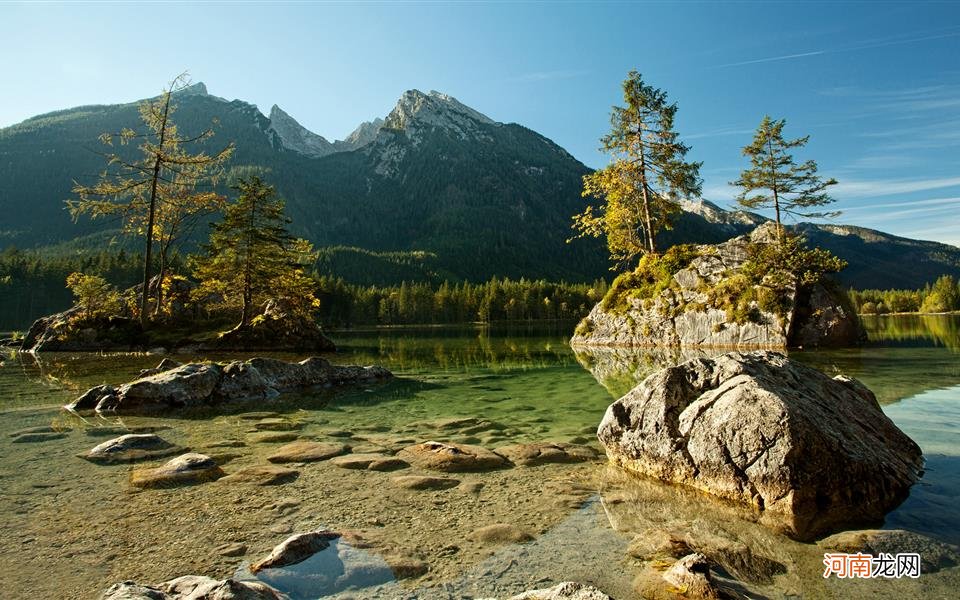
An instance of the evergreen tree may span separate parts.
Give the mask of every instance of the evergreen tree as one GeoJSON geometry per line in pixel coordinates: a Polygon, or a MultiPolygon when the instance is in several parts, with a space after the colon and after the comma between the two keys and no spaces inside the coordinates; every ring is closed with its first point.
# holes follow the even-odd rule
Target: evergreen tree
{"type": "Polygon", "coordinates": [[[605,236],[612,260],[623,266],[639,254],[656,254],[656,236],[659,231],[670,226],[671,216],[679,211],[678,197],[696,195],[702,190],[699,169],[702,163],[686,162],[685,157],[690,148],[679,141],[673,125],[678,105],[668,104],[666,92],[645,84],[637,71],[631,71],[623,84],[625,106],[614,106],[611,116],[611,132],[601,139],[602,149],[612,156],[612,161],[607,167],[584,176],[583,196],[600,200],[599,207],[587,206],[583,213],[574,216],[573,228],[579,233],[574,237],[590,236],[595,237],[605,236]]]}
{"type": "Polygon", "coordinates": [[[304,273],[303,266],[310,258],[312,250],[308,241],[293,238],[286,229],[290,221],[284,214],[284,202],[276,196],[274,188],[266,184],[256,175],[240,181],[232,188],[239,192],[237,201],[226,205],[222,221],[214,224],[205,256],[196,261],[195,276],[201,282],[195,293],[200,296],[214,295],[222,297],[227,307],[239,307],[241,314],[237,329],[247,328],[253,317],[253,307],[271,298],[282,298],[300,313],[307,314],[319,305],[313,293],[314,283],[304,273]]]}
{"type": "MultiPolygon", "coordinates": [[[[92,218],[121,217],[126,232],[144,238],[143,279],[139,310],[141,323],[147,322],[154,241],[160,240],[165,264],[168,246],[177,238],[177,230],[189,216],[209,206],[210,196],[207,192],[196,193],[198,188],[215,184],[224,163],[234,150],[232,143],[210,155],[203,152],[191,153],[187,150],[204,142],[214,134],[212,127],[194,136],[182,136],[171,118],[176,108],[172,97],[190,84],[185,73],[173,80],[157,98],[142,102],[139,113],[145,129],[141,133],[125,127],[121,132],[101,134],[100,141],[111,147],[116,140],[122,147],[139,140],[140,158],[130,159],[127,153],[114,152],[104,153],[108,168],[95,184],[90,186],[74,183],[73,191],[77,198],[66,201],[71,214],[76,219],[85,214],[92,218]]],[[[155,290],[160,294],[161,284],[155,290]]]]}
{"type": "Polygon", "coordinates": [[[786,120],[773,120],[765,115],[755,134],[753,141],[743,149],[743,155],[750,157],[751,167],[742,172],[740,178],[730,184],[743,188],[736,200],[747,209],[770,208],[775,210],[778,240],[782,243],[783,235],[781,213],[811,218],[835,217],[839,212],[804,212],[803,209],[825,205],[835,201],[825,192],[828,187],[837,183],[835,179],[823,179],[817,175],[818,168],[815,161],[809,160],[801,164],[796,164],[789,150],[793,148],[803,147],[809,141],[809,136],[786,141],[781,134],[786,120]]]}

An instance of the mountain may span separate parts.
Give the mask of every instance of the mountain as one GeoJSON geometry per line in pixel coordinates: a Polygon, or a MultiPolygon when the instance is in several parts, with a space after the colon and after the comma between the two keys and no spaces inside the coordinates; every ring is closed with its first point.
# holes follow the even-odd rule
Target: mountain
{"type": "MultiPolygon", "coordinates": [[[[323,249],[319,266],[323,272],[366,283],[397,283],[396,278],[481,280],[501,276],[587,281],[610,275],[601,243],[592,239],[568,243],[571,216],[582,209],[581,178],[589,169],[548,138],[518,124],[500,123],[444,93],[405,91],[389,115],[360,124],[345,140],[331,141],[305,128],[277,105],[266,116],[253,104],[213,96],[201,82],[177,93],[174,119],[184,134],[204,130],[215,119],[217,135],[207,142],[212,151],[233,140],[237,147],[231,165],[237,175],[258,168],[286,200],[293,231],[323,249]]],[[[90,184],[104,167],[97,138],[101,133],[139,125],[137,103],[80,107],[41,115],[0,130],[0,247],[87,247],[99,248],[116,223],[82,220],[74,224],[63,207],[75,180],[90,184]]],[[[808,237],[849,260],[844,282],[861,287],[918,287],[946,272],[960,274],[960,248],[908,239],[848,226],[801,225],[808,237]]],[[[749,230],[766,219],[753,213],[725,210],[706,201],[689,201],[672,229],[660,235],[661,247],[682,242],[718,243],[749,230]]]]}

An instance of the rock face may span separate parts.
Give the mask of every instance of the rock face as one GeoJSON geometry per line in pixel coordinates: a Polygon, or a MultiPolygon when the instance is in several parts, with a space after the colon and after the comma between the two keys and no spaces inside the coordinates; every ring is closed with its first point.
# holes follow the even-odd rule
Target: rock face
{"type": "Polygon", "coordinates": [[[786,293],[776,292],[765,286],[754,286],[755,295],[780,295],[787,306],[781,310],[764,310],[758,300],[750,301],[748,318],[734,318],[711,296],[710,289],[716,290],[741,271],[748,258],[748,248],[751,243],[774,243],[775,229],[771,223],[759,227],[749,236],[739,236],[721,244],[696,246],[696,255],[686,267],[674,272],[669,287],[649,298],[627,295],[619,306],[607,306],[607,299],[597,304],[578,326],[570,344],[576,346],[674,347],[679,348],[780,348],[802,346],[825,346],[838,347],[854,345],[866,338],[856,314],[839,292],[832,291],[820,283],[798,289],[795,285],[786,293]]]}
{"type": "Polygon", "coordinates": [[[334,366],[324,359],[313,357],[297,363],[287,363],[276,359],[256,358],[249,361],[236,361],[223,365],[211,363],[191,363],[168,369],[117,387],[104,385],[91,388],[66,408],[73,410],[87,410],[93,407],[98,411],[134,412],[192,407],[223,402],[272,398],[281,392],[320,386],[329,386],[371,382],[391,378],[392,374],[382,367],[334,366]]]}
{"type": "Polygon", "coordinates": [[[247,328],[231,330],[223,334],[209,346],[213,349],[229,350],[240,349],[247,351],[264,351],[282,349],[290,351],[313,352],[332,352],[336,350],[335,344],[325,336],[315,321],[300,314],[291,308],[288,303],[282,300],[275,299],[267,302],[262,313],[247,328]]]}
{"type": "Polygon", "coordinates": [[[787,533],[804,540],[837,527],[879,521],[904,499],[923,471],[921,449],[883,414],[873,394],[858,381],[843,377],[832,378],[774,352],[729,353],[713,359],[697,359],[659,371],[608,407],[597,434],[612,462],[634,472],[672,482],[687,485],[727,499],[739,501],[776,516],[787,533]]]}

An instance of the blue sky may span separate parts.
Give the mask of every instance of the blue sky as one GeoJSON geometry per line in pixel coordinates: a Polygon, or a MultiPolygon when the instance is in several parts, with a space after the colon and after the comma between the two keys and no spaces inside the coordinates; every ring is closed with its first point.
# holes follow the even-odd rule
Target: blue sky
{"type": "Polygon", "coordinates": [[[387,114],[404,89],[443,90],[496,120],[521,123],[551,138],[589,166],[602,166],[607,159],[597,151],[598,139],[607,129],[610,106],[620,100],[620,82],[633,67],[679,104],[678,130],[693,148],[690,157],[703,162],[704,197],[728,207],[735,192],[726,185],[746,165],[739,152],[764,114],[787,119],[787,136],[811,135],[811,143],[796,157],[817,159],[822,173],[840,180],[833,193],[844,213],[836,222],[862,225],[898,234],[960,245],[960,2],[872,2],[452,3],[58,3],[30,4],[0,3],[0,52],[4,94],[0,94],[0,127],[36,114],[83,104],[123,102],[150,96],[176,74],[186,69],[215,95],[254,102],[266,113],[275,102],[310,129],[330,139],[340,139],[362,121],[387,114]]]}

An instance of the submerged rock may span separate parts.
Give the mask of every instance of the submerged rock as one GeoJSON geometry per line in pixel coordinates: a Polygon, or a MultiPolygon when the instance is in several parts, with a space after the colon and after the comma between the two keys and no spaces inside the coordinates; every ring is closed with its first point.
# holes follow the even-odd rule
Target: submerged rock
{"type": "Polygon", "coordinates": [[[111,463],[130,462],[164,457],[183,452],[183,448],[170,443],[154,434],[127,434],[104,442],[96,446],[81,457],[96,463],[111,463]]]}
{"type": "Polygon", "coordinates": [[[549,588],[528,591],[510,598],[509,600],[613,600],[612,598],[596,588],[578,583],[574,582],[565,582],[549,588]]]}
{"type": "Polygon", "coordinates": [[[269,555],[250,566],[250,570],[253,574],[265,569],[284,567],[301,562],[313,555],[329,547],[331,541],[340,538],[340,534],[332,531],[324,530],[293,535],[275,547],[269,555]]]}
{"type": "Polygon", "coordinates": [[[960,564],[960,553],[956,547],[925,536],[920,534],[903,530],[862,530],[837,533],[818,542],[820,547],[834,552],[853,553],[861,552],[878,556],[882,553],[894,556],[899,553],[915,553],[921,556],[921,572],[925,574],[931,573],[960,564]]]}
{"type": "Polygon", "coordinates": [[[828,376],[774,352],[726,353],[714,359],[697,359],[657,372],[608,408],[597,434],[612,463],[641,474],[690,486],[727,499],[743,502],[778,518],[786,532],[805,540],[834,528],[879,521],[903,500],[923,469],[921,449],[884,414],[872,393],[855,379],[828,376]]]}
{"type": "Polygon", "coordinates": [[[273,463],[310,462],[326,460],[343,454],[348,451],[349,447],[343,444],[305,441],[296,441],[278,448],[276,452],[266,459],[273,463]]]}
{"type": "Polygon", "coordinates": [[[472,540],[484,543],[504,544],[505,543],[519,543],[532,541],[535,538],[528,532],[515,525],[503,523],[497,523],[482,527],[470,533],[467,537],[472,540]]]}
{"type": "Polygon", "coordinates": [[[509,467],[511,463],[502,456],[484,448],[471,445],[430,441],[406,447],[397,454],[399,458],[416,467],[423,469],[447,472],[482,471],[500,468],[509,467]]]}
{"type": "Polygon", "coordinates": [[[440,490],[453,488],[459,485],[460,481],[456,479],[444,477],[421,476],[413,475],[395,477],[391,480],[393,484],[404,489],[417,490],[440,490]]]}
{"type": "Polygon", "coordinates": [[[598,455],[597,451],[587,446],[563,443],[523,443],[496,448],[496,453],[505,457],[517,465],[526,466],[533,466],[551,463],[570,463],[583,462],[596,459],[598,455]]]}
{"type": "Polygon", "coordinates": [[[711,582],[710,567],[708,560],[701,554],[695,553],[682,558],[672,565],[663,575],[664,580],[678,589],[687,597],[705,600],[717,600],[721,597],[719,592],[711,582]]]}
{"type": "Polygon", "coordinates": [[[177,457],[157,468],[141,469],[134,470],[131,474],[130,481],[133,486],[146,488],[161,487],[169,487],[215,480],[225,475],[214,459],[206,455],[195,453],[188,453],[177,457]]]}
{"type": "Polygon", "coordinates": [[[291,482],[299,477],[299,471],[273,465],[256,465],[243,468],[228,475],[219,480],[220,483],[254,485],[262,486],[275,485],[279,485],[291,482]]]}
{"type": "Polygon", "coordinates": [[[741,275],[748,260],[751,244],[776,244],[775,227],[769,223],[760,226],[749,235],[740,236],[718,245],[700,245],[684,251],[679,246],[666,252],[664,262],[682,265],[664,281],[648,281],[651,276],[662,277],[655,267],[645,274],[629,273],[618,278],[606,296],[578,325],[570,343],[576,347],[603,346],[702,348],[780,348],[802,346],[852,346],[864,340],[865,335],[853,308],[840,289],[827,281],[806,286],[790,283],[783,289],[767,284],[752,285],[741,275]]]}
{"type": "Polygon", "coordinates": [[[94,408],[98,411],[137,412],[191,407],[226,402],[272,398],[281,392],[320,386],[331,386],[373,382],[392,378],[392,374],[382,367],[334,366],[322,358],[312,357],[298,363],[289,363],[275,359],[255,358],[249,361],[235,361],[224,365],[212,363],[191,363],[164,369],[158,372],[117,387],[102,385],[90,389],[65,408],[72,410],[86,410],[94,408]]]}

